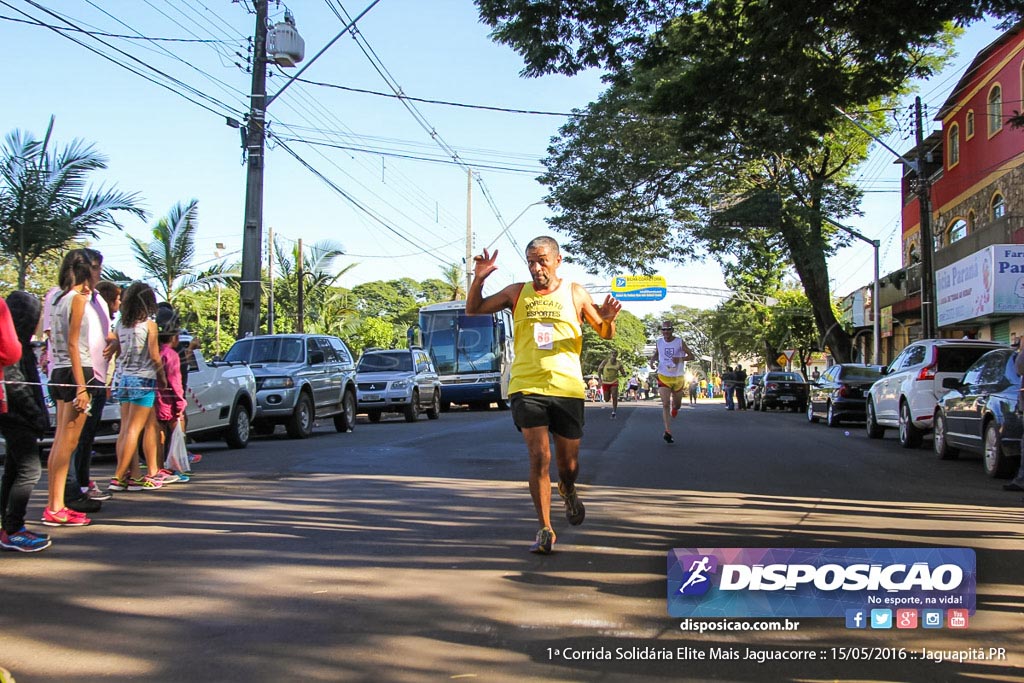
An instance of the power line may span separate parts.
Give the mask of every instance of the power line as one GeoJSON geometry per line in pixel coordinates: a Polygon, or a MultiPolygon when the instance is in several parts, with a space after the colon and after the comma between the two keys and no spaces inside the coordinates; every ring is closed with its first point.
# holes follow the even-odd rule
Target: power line
{"type": "Polygon", "coordinates": [[[416,242],[389,224],[360,202],[354,197],[341,188],[315,168],[293,150],[283,141],[279,141],[279,146],[287,152],[304,167],[355,207],[404,241],[420,249],[421,253],[430,256],[446,266],[450,264],[446,261],[439,257],[430,250],[420,248],[416,242]]]}
{"type": "Polygon", "coordinates": [[[37,20],[33,21],[0,15],[0,20],[2,20],[48,28],[60,31],[76,32],[95,37],[105,37],[132,40],[142,40],[154,42],[199,43],[230,43],[237,44],[237,41],[209,39],[162,37],[108,33],[99,31],[94,31],[78,28],[57,27],[37,20]]]}
{"type": "MultiPolygon", "coordinates": [[[[218,111],[192,98],[167,84],[161,82],[99,50],[61,31],[60,27],[46,25],[47,28],[121,67],[157,85],[166,89],[220,117],[227,116],[226,112],[239,116],[243,115],[240,111],[233,109],[228,105],[169,75],[138,58],[95,37],[98,42],[138,63],[169,81],[178,85],[197,96],[223,108],[224,111],[218,111]]],[[[24,0],[38,9],[67,23],[74,28],[78,28],[73,23],[48,9],[31,0],[24,0]]],[[[0,0],[1,4],[27,17],[35,18],[4,0],[0,0]]]]}
{"type": "Polygon", "coordinates": [[[479,168],[509,172],[536,174],[542,172],[542,169],[535,169],[519,168],[484,164],[467,161],[463,162],[448,159],[433,157],[426,157],[387,151],[383,150],[336,144],[324,141],[312,140],[301,138],[275,136],[275,139],[308,144],[377,155],[387,157],[446,164],[465,167],[468,162],[474,169],[479,168]]]}

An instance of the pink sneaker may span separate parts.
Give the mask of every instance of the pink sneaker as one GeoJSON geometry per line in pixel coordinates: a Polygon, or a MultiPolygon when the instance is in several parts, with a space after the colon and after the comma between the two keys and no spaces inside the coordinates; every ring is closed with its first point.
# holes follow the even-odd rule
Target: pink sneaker
{"type": "Polygon", "coordinates": [[[85,514],[70,510],[65,507],[58,511],[54,512],[45,508],[42,518],[42,524],[49,526],[85,526],[90,524],[91,520],[85,514]]]}

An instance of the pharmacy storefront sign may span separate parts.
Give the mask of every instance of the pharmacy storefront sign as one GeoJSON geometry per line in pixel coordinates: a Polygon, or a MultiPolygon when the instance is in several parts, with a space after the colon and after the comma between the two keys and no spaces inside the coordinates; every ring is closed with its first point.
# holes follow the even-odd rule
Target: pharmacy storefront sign
{"type": "Polygon", "coordinates": [[[1024,314],[1024,245],[1001,244],[989,246],[945,268],[938,270],[935,277],[938,324],[943,326],[994,314],[1024,314]]]}

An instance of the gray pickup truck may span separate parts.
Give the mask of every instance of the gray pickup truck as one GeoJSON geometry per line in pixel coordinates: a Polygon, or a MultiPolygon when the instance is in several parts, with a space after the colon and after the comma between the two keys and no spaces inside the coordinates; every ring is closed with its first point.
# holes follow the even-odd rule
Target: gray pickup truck
{"type": "Polygon", "coordinates": [[[337,431],[348,432],[354,428],[356,412],[355,364],[351,353],[342,340],[336,337],[318,334],[276,334],[246,337],[235,342],[224,357],[225,362],[245,362],[255,375],[257,404],[252,426],[256,434],[271,434],[277,424],[284,424],[290,438],[309,438],[318,418],[332,417],[337,431]]]}

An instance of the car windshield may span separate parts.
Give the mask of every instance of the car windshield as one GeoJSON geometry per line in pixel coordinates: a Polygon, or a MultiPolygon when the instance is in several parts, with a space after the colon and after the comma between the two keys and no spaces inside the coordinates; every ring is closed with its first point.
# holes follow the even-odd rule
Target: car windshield
{"type": "Polygon", "coordinates": [[[803,382],[804,381],[802,377],[796,373],[769,373],[764,380],[769,381],[803,382]]]}
{"type": "Polygon", "coordinates": [[[264,338],[246,339],[237,341],[230,349],[225,357],[225,361],[240,361],[252,364],[259,363],[297,363],[303,361],[303,343],[301,339],[293,338],[268,337],[264,338]]]}
{"type": "Polygon", "coordinates": [[[882,373],[877,369],[864,367],[843,367],[840,377],[843,380],[876,380],[882,377],[882,373]]]}
{"type": "Polygon", "coordinates": [[[405,352],[401,353],[375,353],[364,355],[359,362],[357,368],[357,372],[408,372],[412,370],[412,360],[409,353],[405,352]]]}

